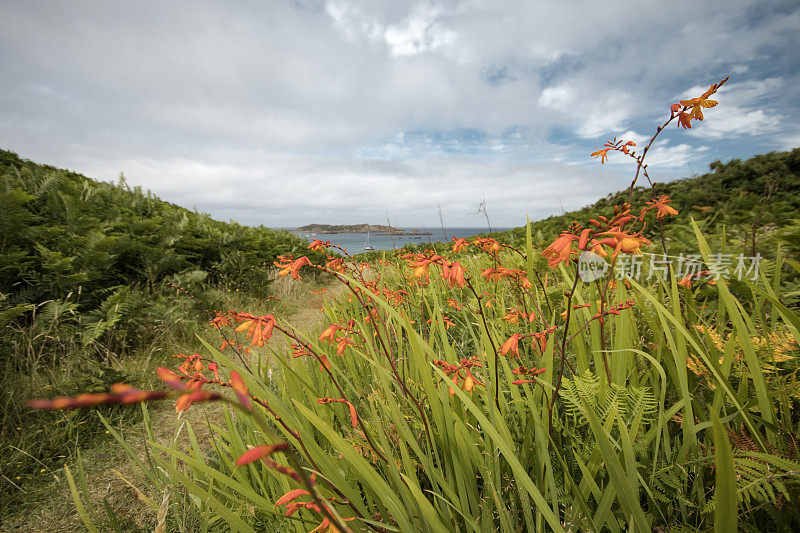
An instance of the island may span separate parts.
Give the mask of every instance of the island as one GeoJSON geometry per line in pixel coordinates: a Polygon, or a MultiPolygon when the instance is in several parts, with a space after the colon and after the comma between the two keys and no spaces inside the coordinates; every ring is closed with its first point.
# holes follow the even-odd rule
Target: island
{"type": "Polygon", "coordinates": [[[421,231],[417,228],[410,230],[399,229],[388,225],[359,224],[351,225],[309,224],[295,229],[293,232],[317,234],[362,233],[371,233],[377,235],[399,236],[404,235],[432,235],[427,231],[421,231]]]}

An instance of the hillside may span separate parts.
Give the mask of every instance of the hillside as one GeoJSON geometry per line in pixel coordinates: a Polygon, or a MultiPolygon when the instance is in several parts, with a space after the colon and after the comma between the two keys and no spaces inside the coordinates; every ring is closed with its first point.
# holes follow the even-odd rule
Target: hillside
{"type": "MultiPolygon", "coordinates": [[[[658,195],[670,195],[672,206],[680,212],[677,216],[663,219],[669,246],[677,251],[694,244],[694,238],[689,233],[689,218],[694,218],[706,234],[714,234],[724,228],[728,241],[739,244],[748,251],[758,251],[765,256],[774,255],[774,248],[769,245],[778,236],[789,246],[790,252],[797,253],[800,247],[800,148],[787,152],[774,152],[755,156],[745,161],[737,159],[724,163],[718,161],[711,164],[709,172],[700,176],[655,184],[655,195],[651,188],[639,187],[635,189],[632,203],[635,212],[647,201],[658,195]]],[[[551,240],[576,220],[586,224],[588,220],[628,200],[628,190],[612,193],[585,208],[530,223],[535,237],[539,233],[539,240],[551,240]]],[[[525,227],[518,228],[495,235],[508,242],[525,243],[525,227]]],[[[651,238],[658,234],[657,227],[651,227],[647,233],[651,238]]]]}
{"type": "MultiPolygon", "coordinates": [[[[0,492],[12,495],[0,503],[0,524],[6,511],[14,511],[43,482],[46,469],[58,469],[77,444],[86,444],[106,433],[98,418],[90,413],[66,413],[58,420],[31,411],[24,403],[31,397],[108,389],[112,383],[124,381],[143,387],[152,381],[154,366],[166,364],[176,352],[201,349],[195,335],[209,319],[202,309],[223,310],[231,306],[231,297],[249,307],[274,305],[270,272],[277,255],[308,253],[306,241],[288,232],[217,221],[210,217],[161,200],[151,193],[129,187],[122,178],[115,184],[96,181],[76,173],[23,160],[12,152],[0,150],[0,287],[0,350],[3,373],[0,377],[0,452],[6,460],[0,467],[0,492]],[[197,301],[179,293],[167,283],[185,288],[197,301]]],[[[105,409],[104,414],[113,421],[134,419],[141,414],[137,408],[105,409]]]]}
{"type": "Polygon", "coordinates": [[[122,178],[115,184],[96,181],[81,175],[21,159],[14,153],[0,150],[0,209],[5,215],[0,223],[0,289],[6,304],[39,303],[45,300],[63,298],[68,294],[80,290],[80,303],[83,308],[97,306],[108,288],[135,283],[152,285],[184,273],[193,272],[192,277],[214,283],[247,284],[250,290],[265,289],[265,270],[278,255],[301,252],[307,244],[289,232],[213,220],[209,215],[195,212],[161,200],[149,191],[129,187],[122,178]]]}

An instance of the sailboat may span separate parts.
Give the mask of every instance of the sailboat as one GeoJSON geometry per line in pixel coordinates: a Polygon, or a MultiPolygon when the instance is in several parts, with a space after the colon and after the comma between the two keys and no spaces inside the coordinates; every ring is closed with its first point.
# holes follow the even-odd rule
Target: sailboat
{"type": "Polygon", "coordinates": [[[376,249],[370,245],[369,242],[369,232],[368,232],[363,250],[368,251],[372,251],[376,249]]]}

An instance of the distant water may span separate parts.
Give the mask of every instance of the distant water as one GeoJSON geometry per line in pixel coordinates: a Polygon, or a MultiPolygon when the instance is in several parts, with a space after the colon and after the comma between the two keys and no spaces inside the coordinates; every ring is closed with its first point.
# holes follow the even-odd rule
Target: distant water
{"type": "MultiPolygon", "coordinates": [[[[416,230],[409,228],[398,228],[407,231],[431,232],[431,235],[414,235],[396,236],[369,234],[369,245],[376,250],[390,250],[400,248],[408,244],[420,244],[425,243],[450,241],[455,237],[468,237],[489,232],[486,227],[467,227],[445,228],[444,235],[441,226],[437,228],[420,228],[416,230]]],[[[297,235],[309,241],[313,239],[328,240],[332,243],[342,247],[351,255],[363,253],[367,238],[367,234],[355,233],[315,234],[296,232],[297,235]]],[[[512,228],[491,228],[495,231],[503,231],[512,228]]]]}

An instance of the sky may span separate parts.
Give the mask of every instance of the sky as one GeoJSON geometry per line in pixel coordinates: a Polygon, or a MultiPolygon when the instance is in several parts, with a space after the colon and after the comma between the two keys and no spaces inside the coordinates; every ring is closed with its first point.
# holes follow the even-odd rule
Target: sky
{"type": "Polygon", "coordinates": [[[697,96],[730,73],[730,81],[714,96],[720,103],[689,131],[668,126],[648,155],[650,175],[660,182],[704,173],[711,162],[800,147],[800,1],[540,1],[267,0],[247,2],[0,1],[0,146],[32,161],[70,169],[104,181],[115,181],[122,172],[130,186],[140,185],[165,200],[243,224],[290,228],[311,223],[390,223],[400,226],[439,225],[439,213],[448,227],[483,226],[482,203],[494,227],[511,227],[580,207],[630,184],[635,168],[629,159],[614,153],[604,165],[588,155],[614,136],[643,145],[669,115],[669,106],[679,99],[697,96]]]}

